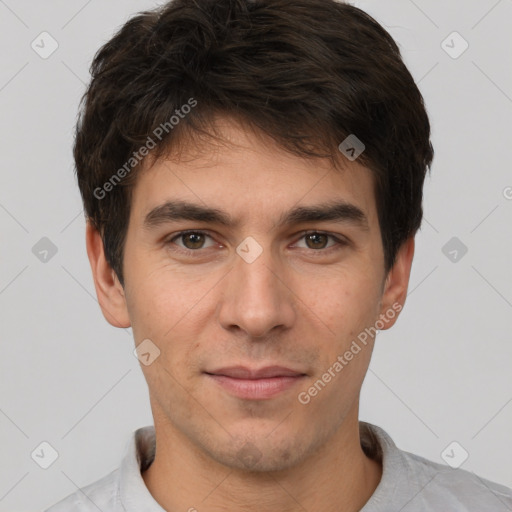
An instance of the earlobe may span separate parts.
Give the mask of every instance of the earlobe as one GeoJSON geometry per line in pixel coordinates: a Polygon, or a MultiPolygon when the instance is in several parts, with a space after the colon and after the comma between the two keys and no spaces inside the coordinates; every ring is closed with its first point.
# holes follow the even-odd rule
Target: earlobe
{"type": "Polygon", "coordinates": [[[105,318],[114,327],[126,328],[131,326],[127,308],[124,290],[119,281],[115,273],[106,260],[104,252],[103,242],[100,234],[89,221],[87,221],[86,230],[86,244],[87,252],[93,276],[97,296],[100,307],[105,318]]]}
{"type": "Polygon", "coordinates": [[[394,265],[387,275],[381,301],[380,318],[385,325],[382,330],[388,329],[395,323],[399,313],[404,306],[406,299],[415,246],[414,236],[403,243],[398,252],[394,265]]]}

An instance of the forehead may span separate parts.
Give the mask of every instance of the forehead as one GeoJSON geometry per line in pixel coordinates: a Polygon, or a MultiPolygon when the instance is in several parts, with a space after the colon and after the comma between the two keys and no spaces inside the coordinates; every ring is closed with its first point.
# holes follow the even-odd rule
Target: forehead
{"type": "Polygon", "coordinates": [[[157,206],[171,200],[179,200],[227,211],[242,222],[257,213],[259,218],[274,222],[293,207],[313,205],[342,201],[363,211],[370,225],[376,221],[376,210],[374,194],[374,177],[369,169],[340,155],[339,164],[335,167],[330,159],[304,158],[287,152],[268,136],[248,129],[230,118],[222,118],[216,121],[216,133],[220,136],[220,140],[197,143],[193,139],[181,146],[179,156],[170,155],[155,162],[146,168],[142,168],[133,191],[132,208],[142,216],[146,215],[157,206]]]}

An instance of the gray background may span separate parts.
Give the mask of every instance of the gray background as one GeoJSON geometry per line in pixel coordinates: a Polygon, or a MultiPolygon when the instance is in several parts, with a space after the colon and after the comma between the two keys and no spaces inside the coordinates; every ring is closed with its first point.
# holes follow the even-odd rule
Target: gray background
{"type": "MultiPolygon", "coordinates": [[[[133,352],[131,331],[111,327],[104,319],[97,303],[85,249],[82,207],[73,173],[72,134],[79,99],[89,78],[88,67],[94,53],[132,13],[158,5],[151,0],[50,0],[46,1],[0,0],[0,43],[2,50],[0,85],[1,186],[0,191],[0,320],[1,324],[0,391],[0,511],[38,510],[117,468],[132,430],[152,422],[145,382],[133,352]],[[51,451],[39,445],[46,440],[58,453],[58,459],[45,471],[30,456],[36,449],[41,464],[51,451]],[[39,36],[45,30],[58,42],[58,49],[45,60],[31,48],[32,40],[47,52],[52,42],[39,36]],[[56,255],[39,253],[36,244],[45,236],[57,247],[56,255]]],[[[512,487],[511,443],[512,409],[511,361],[512,351],[512,180],[510,150],[512,115],[511,29],[512,1],[373,0],[355,3],[383,23],[400,44],[406,62],[423,93],[431,119],[436,158],[425,186],[425,219],[418,238],[407,303],[395,328],[380,333],[362,395],[361,418],[384,427],[402,448],[443,463],[441,455],[450,442],[458,441],[450,457],[460,460],[463,449],[470,453],[462,468],[512,487]],[[455,30],[470,44],[466,52],[453,59],[441,44],[455,30]],[[454,236],[456,245],[443,249],[454,236]],[[461,243],[469,250],[462,257],[461,243]]],[[[452,36],[443,46],[453,54],[463,49],[462,40],[452,36]]]]}

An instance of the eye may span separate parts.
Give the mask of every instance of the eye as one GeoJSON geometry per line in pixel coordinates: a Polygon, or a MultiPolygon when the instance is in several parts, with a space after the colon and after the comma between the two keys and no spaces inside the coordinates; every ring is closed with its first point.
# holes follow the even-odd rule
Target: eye
{"type": "Polygon", "coordinates": [[[310,231],[302,235],[301,240],[305,240],[305,247],[303,246],[302,248],[317,250],[321,250],[330,249],[337,246],[342,246],[347,245],[347,242],[331,234],[317,231],[310,231]],[[330,238],[332,240],[335,242],[329,246],[327,245],[330,238]]]}
{"type": "Polygon", "coordinates": [[[190,251],[195,251],[206,248],[205,245],[205,239],[211,239],[211,236],[201,231],[185,231],[179,233],[168,240],[166,243],[170,244],[171,243],[175,244],[182,249],[190,251]],[[182,246],[181,244],[177,242],[181,242],[182,246]]]}
{"type": "MultiPolygon", "coordinates": [[[[191,230],[177,233],[165,241],[166,245],[174,245],[179,250],[190,253],[194,252],[198,252],[202,249],[207,249],[216,245],[212,237],[204,231],[191,230]],[[206,245],[208,238],[211,242],[210,245],[206,245]]],[[[331,249],[335,250],[344,246],[348,245],[348,242],[332,234],[318,231],[304,232],[299,240],[303,240],[305,245],[300,246],[298,241],[294,246],[303,249],[309,249],[315,252],[330,252],[331,249]],[[329,240],[331,240],[331,244],[329,246],[329,240]]]]}

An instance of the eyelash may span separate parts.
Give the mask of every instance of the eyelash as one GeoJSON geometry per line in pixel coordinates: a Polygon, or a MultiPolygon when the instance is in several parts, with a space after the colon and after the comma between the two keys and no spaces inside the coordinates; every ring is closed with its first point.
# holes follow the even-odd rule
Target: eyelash
{"type": "MultiPolygon", "coordinates": [[[[299,240],[302,239],[308,235],[315,234],[324,235],[330,238],[336,242],[336,245],[322,249],[309,249],[310,252],[315,253],[324,254],[329,253],[333,250],[338,250],[348,245],[348,242],[328,232],[313,230],[309,230],[301,233],[299,240]]],[[[199,234],[214,239],[208,232],[200,230],[186,230],[174,234],[164,242],[166,246],[174,244],[175,239],[176,240],[187,234],[199,234]]],[[[179,248],[173,249],[188,255],[200,256],[198,253],[205,249],[202,248],[193,250],[177,246],[179,248]]]]}

